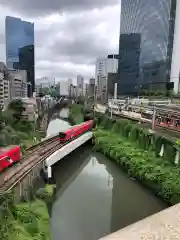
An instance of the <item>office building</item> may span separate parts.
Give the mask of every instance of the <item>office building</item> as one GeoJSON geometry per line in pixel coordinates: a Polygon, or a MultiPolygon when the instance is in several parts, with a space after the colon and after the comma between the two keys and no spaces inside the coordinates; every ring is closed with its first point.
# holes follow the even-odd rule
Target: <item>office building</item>
{"type": "MultiPolygon", "coordinates": [[[[180,93],[180,66],[179,62],[180,56],[180,13],[180,1],[177,1],[176,4],[175,22],[174,33],[173,51],[172,57],[171,68],[170,82],[174,82],[174,92],[176,95],[179,91],[180,93]]],[[[174,20],[172,17],[172,24],[174,24],[174,20]]],[[[175,8],[175,2],[174,4],[174,10],[175,8]]]]}
{"type": "Polygon", "coordinates": [[[28,97],[32,96],[34,91],[35,91],[35,66],[34,45],[34,24],[29,22],[24,21],[18,18],[7,16],[6,19],[5,27],[6,35],[6,61],[8,69],[13,69],[26,70],[27,72],[28,92],[28,97]]]}
{"type": "Polygon", "coordinates": [[[88,92],[89,96],[94,96],[95,92],[95,78],[91,78],[90,80],[89,78],[89,91],[88,92]]]}
{"type": "Polygon", "coordinates": [[[11,78],[10,74],[9,74],[5,64],[2,62],[0,62],[0,108],[3,109],[7,107],[11,99],[10,88],[10,82],[11,78]]]}
{"type": "Polygon", "coordinates": [[[114,98],[114,94],[116,93],[114,93],[115,87],[116,82],[117,84],[117,80],[118,74],[116,73],[108,73],[108,79],[107,86],[108,92],[107,90],[108,94],[108,99],[113,98],[114,98]]]}
{"type": "Polygon", "coordinates": [[[28,120],[32,122],[35,122],[37,120],[38,114],[37,115],[38,111],[38,110],[37,106],[38,107],[37,105],[36,98],[21,98],[22,101],[24,106],[25,110],[23,113],[23,117],[28,120]]]}
{"type": "Polygon", "coordinates": [[[149,1],[141,0],[121,0],[121,19],[120,24],[119,57],[118,82],[118,94],[138,94],[139,89],[165,90],[166,86],[166,83],[170,81],[170,77],[172,57],[174,34],[176,7],[176,0],[153,0],[149,1]],[[121,54],[127,59],[123,61],[121,54]],[[128,54],[132,55],[133,59],[128,56],[128,54]],[[125,39],[128,41],[126,45],[125,39]]]}
{"type": "Polygon", "coordinates": [[[4,78],[4,73],[2,72],[0,72],[0,108],[2,109],[6,108],[10,101],[10,88],[9,81],[5,79],[4,78]]]}
{"type": "Polygon", "coordinates": [[[51,86],[55,86],[55,78],[45,77],[41,77],[43,78],[37,78],[35,82],[36,83],[36,87],[39,88],[50,88],[51,86]]]}
{"type": "Polygon", "coordinates": [[[119,52],[119,78],[120,80],[118,84],[118,94],[130,94],[130,95],[134,93],[139,92],[140,86],[140,75],[139,71],[140,67],[139,65],[140,57],[140,53],[141,35],[139,34],[133,33],[131,34],[121,34],[121,42],[119,52]]]}
{"type": "Polygon", "coordinates": [[[59,86],[58,89],[59,87],[59,92],[60,96],[67,96],[65,97],[69,96],[69,90],[70,90],[69,86],[69,82],[66,80],[62,80],[59,82],[59,86]]]}
{"type": "Polygon", "coordinates": [[[77,85],[79,88],[83,88],[84,82],[84,77],[82,75],[78,75],[77,78],[77,85]]]}
{"type": "Polygon", "coordinates": [[[108,77],[108,73],[117,73],[118,67],[118,55],[108,55],[108,57],[106,58],[101,58],[97,59],[96,64],[95,81],[97,91],[96,95],[98,100],[105,102],[107,101],[107,89],[108,77]]]}
{"type": "Polygon", "coordinates": [[[77,78],[77,86],[82,89],[83,89],[84,83],[84,77],[80,75],[78,75],[77,78]]]}
{"type": "Polygon", "coordinates": [[[10,91],[11,99],[16,98],[27,98],[28,94],[28,87],[27,78],[27,74],[26,70],[17,70],[13,69],[8,71],[11,76],[10,87],[10,91]]]}
{"type": "Polygon", "coordinates": [[[83,96],[83,95],[84,89],[83,91],[84,87],[84,77],[82,75],[78,75],[77,78],[77,96],[83,96]]]}
{"type": "Polygon", "coordinates": [[[73,80],[70,78],[68,80],[68,84],[69,86],[73,84],[73,80]]]}

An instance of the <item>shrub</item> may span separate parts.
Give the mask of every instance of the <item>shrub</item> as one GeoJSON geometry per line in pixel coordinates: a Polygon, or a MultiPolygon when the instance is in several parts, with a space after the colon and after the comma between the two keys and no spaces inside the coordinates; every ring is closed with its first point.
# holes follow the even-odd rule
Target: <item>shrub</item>
{"type": "Polygon", "coordinates": [[[178,203],[180,200],[180,178],[179,180],[180,171],[179,167],[173,165],[168,161],[164,159],[159,157],[157,158],[152,151],[147,151],[143,149],[135,147],[138,146],[127,140],[123,137],[118,134],[101,129],[95,132],[95,145],[96,149],[100,151],[109,157],[114,160],[120,165],[127,171],[128,175],[139,180],[154,190],[155,193],[161,197],[166,201],[172,204],[178,203]]]}
{"type": "Polygon", "coordinates": [[[136,124],[129,120],[112,120],[105,116],[105,117],[100,118],[98,122],[99,127],[108,130],[112,130],[112,132],[116,133],[132,142],[137,144],[136,148],[137,147],[138,147],[142,149],[152,151],[154,152],[156,157],[160,157],[159,156],[163,146],[163,151],[162,156],[165,160],[169,160],[171,163],[175,163],[175,161],[176,155],[178,150],[179,152],[179,147],[178,142],[176,143],[172,140],[164,137],[157,134],[153,134],[153,133],[146,129],[144,129],[138,124],[136,124]]]}
{"type": "Polygon", "coordinates": [[[94,133],[95,141],[95,149],[100,151],[115,161],[125,169],[130,176],[136,178],[149,187],[158,195],[168,202],[172,204],[178,203],[180,200],[180,182],[179,178],[180,172],[179,166],[174,165],[177,151],[180,151],[179,144],[179,140],[175,143],[171,140],[150,132],[142,128],[137,124],[135,124],[128,120],[119,120],[114,122],[116,123],[111,122],[112,126],[110,128],[110,119],[105,117],[99,119],[99,126],[94,133]],[[164,146],[164,152],[162,156],[159,155],[162,150],[162,146],[164,146]]]}
{"type": "Polygon", "coordinates": [[[72,104],[70,108],[69,119],[72,125],[76,124],[80,124],[80,123],[84,122],[83,107],[82,105],[78,104],[72,104]]]}

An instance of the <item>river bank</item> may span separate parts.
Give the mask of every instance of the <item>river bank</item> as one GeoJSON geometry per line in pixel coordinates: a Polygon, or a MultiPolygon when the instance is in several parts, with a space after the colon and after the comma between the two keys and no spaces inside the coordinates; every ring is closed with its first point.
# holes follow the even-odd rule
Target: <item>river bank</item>
{"type": "Polygon", "coordinates": [[[105,118],[101,119],[95,132],[95,146],[96,150],[101,152],[117,163],[119,165],[127,172],[129,176],[139,181],[150,188],[155,194],[159,196],[165,201],[170,204],[175,204],[180,202],[180,183],[179,176],[180,174],[178,154],[178,146],[177,146],[169,140],[155,136],[150,133],[143,130],[135,124],[131,124],[131,121],[123,120],[113,121],[109,119],[105,118]]]}
{"type": "Polygon", "coordinates": [[[23,202],[16,204],[14,202],[13,195],[10,193],[0,197],[1,204],[0,215],[0,238],[3,240],[50,240],[50,232],[49,228],[50,224],[49,220],[48,205],[52,201],[53,193],[53,186],[46,185],[46,187],[38,190],[33,196],[31,201],[27,202],[23,202]]]}

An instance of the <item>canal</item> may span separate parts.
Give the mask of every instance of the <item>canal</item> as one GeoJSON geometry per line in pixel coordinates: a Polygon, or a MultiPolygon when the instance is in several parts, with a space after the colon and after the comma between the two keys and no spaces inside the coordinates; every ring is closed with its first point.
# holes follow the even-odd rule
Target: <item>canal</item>
{"type": "MultiPolygon", "coordinates": [[[[85,145],[66,157],[57,164],[53,166],[53,171],[56,183],[56,196],[52,207],[51,222],[51,228],[52,240],[71,240],[96,240],[108,234],[162,210],[168,206],[165,203],[155,196],[148,190],[132,179],[131,179],[114,163],[101,154],[94,152],[91,145],[85,145]]],[[[59,119],[56,119],[49,123],[48,134],[54,133],[66,129],[71,125],[59,119]]]]}

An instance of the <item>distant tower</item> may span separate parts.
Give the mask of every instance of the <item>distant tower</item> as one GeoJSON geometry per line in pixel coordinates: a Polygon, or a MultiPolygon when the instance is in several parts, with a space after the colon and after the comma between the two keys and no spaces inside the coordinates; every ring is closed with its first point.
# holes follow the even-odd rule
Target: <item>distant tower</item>
{"type": "Polygon", "coordinates": [[[29,22],[23,21],[21,19],[8,16],[7,15],[5,23],[6,39],[6,62],[8,69],[15,69],[26,70],[27,72],[27,81],[29,82],[28,97],[32,96],[34,91],[35,91],[35,65],[34,44],[34,24],[29,22]]]}

